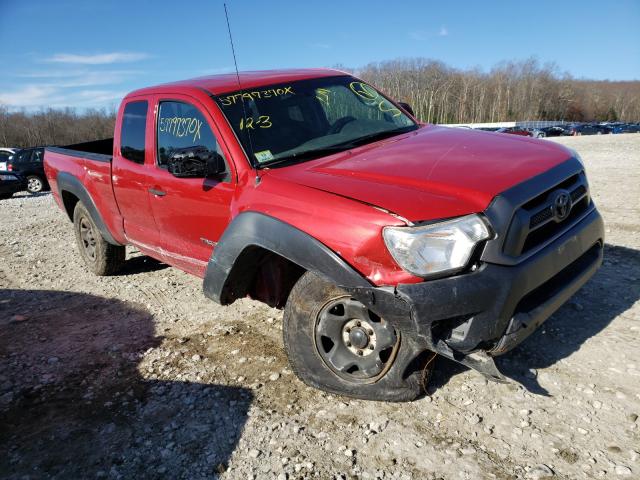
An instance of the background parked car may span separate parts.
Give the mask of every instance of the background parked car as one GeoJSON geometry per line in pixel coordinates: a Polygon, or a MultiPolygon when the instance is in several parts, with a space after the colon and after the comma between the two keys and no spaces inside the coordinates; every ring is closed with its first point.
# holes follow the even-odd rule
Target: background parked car
{"type": "Polygon", "coordinates": [[[614,130],[614,133],[640,133],[640,125],[636,124],[623,124],[618,126],[617,131],[614,130]]]}
{"type": "Polygon", "coordinates": [[[18,176],[12,173],[4,172],[0,172],[0,200],[9,198],[15,193],[23,189],[24,181],[18,176]]]}
{"type": "Polygon", "coordinates": [[[565,130],[567,135],[573,136],[588,135],[595,135],[601,132],[594,125],[586,124],[582,124],[580,125],[574,125],[568,126],[565,130]]]}
{"type": "Polygon", "coordinates": [[[600,124],[593,125],[593,127],[596,128],[600,135],[601,134],[612,134],[613,132],[613,127],[612,127],[608,125],[600,124]]]}
{"type": "Polygon", "coordinates": [[[523,136],[532,136],[532,133],[527,129],[523,127],[504,127],[506,128],[501,128],[495,131],[498,133],[505,133],[523,136]]]}
{"type": "Polygon", "coordinates": [[[555,125],[557,126],[554,126],[544,127],[540,129],[545,135],[545,137],[556,137],[565,135],[565,129],[561,126],[555,125]]]}
{"type": "Polygon", "coordinates": [[[541,129],[535,128],[527,128],[527,129],[530,133],[532,137],[537,138],[542,138],[546,137],[546,133],[541,129]]]}
{"type": "Polygon", "coordinates": [[[24,179],[24,187],[31,193],[37,193],[42,191],[49,190],[49,185],[45,176],[43,162],[44,156],[44,147],[37,147],[33,148],[22,149],[7,159],[7,172],[16,173],[24,179]]]}
{"type": "Polygon", "coordinates": [[[9,159],[18,149],[12,148],[0,148],[0,171],[6,171],[7,169],[7,163],[9,159]]]}

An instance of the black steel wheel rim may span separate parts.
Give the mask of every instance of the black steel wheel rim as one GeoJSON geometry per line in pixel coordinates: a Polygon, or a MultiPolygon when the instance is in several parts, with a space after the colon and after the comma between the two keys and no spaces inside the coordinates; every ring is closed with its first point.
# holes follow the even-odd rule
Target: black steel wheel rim
{"type": "Polygon", "coordinates": [[[378,380],[387,372],[393,362],[399,343],[399,336],[391,325],[370,311],[360,302],[348,296],[332,299],[320,311],[316,319],[315,332],[315,342],[317,351],[324,362],[333,372],[342,378],[352,382],[365,383],[378,380]]]}

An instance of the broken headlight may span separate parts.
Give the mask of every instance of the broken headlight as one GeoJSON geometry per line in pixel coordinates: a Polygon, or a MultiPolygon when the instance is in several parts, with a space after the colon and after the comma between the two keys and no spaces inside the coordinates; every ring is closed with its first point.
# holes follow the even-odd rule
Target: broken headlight
{"type": "Polygon", "coordinates": [[[489,226],[482,217],[477,214],[473,214],[454,219],[421,226],[401,227],[384,227],[383,236],[386,245],[395,261],[406,271],[417,276],[424,277],[453,273],[465,268],[477,244],[491,237],[489,226]]]}

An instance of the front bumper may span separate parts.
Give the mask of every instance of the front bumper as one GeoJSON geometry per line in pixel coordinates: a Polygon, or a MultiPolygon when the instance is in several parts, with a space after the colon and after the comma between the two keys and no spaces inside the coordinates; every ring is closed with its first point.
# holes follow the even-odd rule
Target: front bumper
{"type": "Polygon", "coordinates": [[[585,217],[553,241],[520,263],[513,265],[484,263],[477,271],[453,277],[413,284],[401,284],[396,287],[358,288],[348,290],[377,314],[393,323],[404,335],[408,335],[424,347],[471,367],[492,378],[497,378],[495,367],[490,357],[508,352],[526,338],[581,287],[597,270],[602,263],[604,239],[604,225],[600,215],[594,207],[585,217]]]}

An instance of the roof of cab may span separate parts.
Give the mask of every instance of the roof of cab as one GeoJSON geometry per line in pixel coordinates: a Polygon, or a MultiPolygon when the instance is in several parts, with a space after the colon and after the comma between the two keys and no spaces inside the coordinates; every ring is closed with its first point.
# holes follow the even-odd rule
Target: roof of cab
{"type": "MultiPolygon", "coordinates": [[[[322,68],[314,68],[310,69],[295,69],[239,72],[240,81],[243,91],[270,85],[302,80],[340,75],[345,75],[346,73],[338,70],[322,68]]],[[[201,77],[158,85],[141,89],[131,92],[127,96],[158,93],[169,90],[174,91],[186,91],[194,89],[204,90],[214,95],[218,95],[239,90],[237,74],[232,73],[201,77]]]]}

